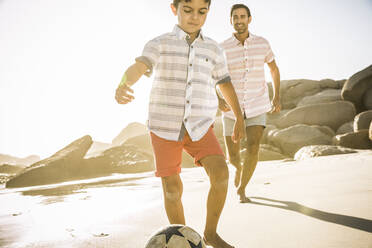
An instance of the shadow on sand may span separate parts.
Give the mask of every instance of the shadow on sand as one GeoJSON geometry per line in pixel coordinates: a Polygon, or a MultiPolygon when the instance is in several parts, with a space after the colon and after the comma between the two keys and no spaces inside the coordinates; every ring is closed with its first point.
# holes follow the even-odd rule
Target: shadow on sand
{"type": "Polygon", "coordinates": [[[311,208],[308,207],[295,202],[287,201],[283,201],[271,199],[260,197],[250,197],[251,201],[247,203],[265,206],[272,207],[293,211],[321,220],[349,227],[372,233],[372,221],[370,220],[356,217],[326,212],[311,208]],[[273,204],[264,203],[253,200],[255,199],[270,202],[273,204]]]}

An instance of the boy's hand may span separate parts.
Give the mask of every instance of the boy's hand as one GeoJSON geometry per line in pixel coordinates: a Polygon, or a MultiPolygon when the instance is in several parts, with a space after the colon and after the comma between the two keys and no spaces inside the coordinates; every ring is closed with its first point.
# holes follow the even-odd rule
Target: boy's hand
{"type": "Polygon", "coordinates": [[[121,104],[126,104],[130,102],[134,99],[134,96],[132,94],[128,94],[130,93],[128,92],[133,93],[135,92],[126,84],[121,84],[123,85],[119,85],[119,86],[116,90],[115,98],[118,103],[121,104]]]}
{"type": "Polygon", "coordinates": [[[223,112],[226,112],[231,110],[229,105],[227,103],[223,98],[218,97],[218,106],[219,104],[218,108],[223,112]]]}
{"type": "Polygon", "coordinates": [[[240,118],[236,119],[232,136],[232,140],[234,143],[238,143],[240,140],[240,139],[244,138],[245,134],[245,126],[244,119],[240,118]]]}

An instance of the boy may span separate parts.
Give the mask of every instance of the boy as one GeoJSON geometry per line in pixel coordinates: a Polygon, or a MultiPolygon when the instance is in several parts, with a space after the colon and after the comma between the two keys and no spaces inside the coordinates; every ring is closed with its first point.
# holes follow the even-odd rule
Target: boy
{"type": "Polygon", "coordinates": [[[150,76],[154,68],[156,72],[150,97],[148,125],[156,163],[156,176],[161,177],[166,213],[171,224],[185,224],[185,220],[181,198],[183,189],[182,181],[179,175],[181,168],[181,153],[183,148],[194,158],[197,165],[204,167],[210,179],[210,188],[207,203],[207,214],[204,235],[205,242],[215,248],[232,248],[216,232],[218,223],[226,198],[228,182],[228,171],[223,152],[213,132],[213,124],[218,105],[215,90],[215,84],[217,84],[227,102],[231,107],[236,117],[234,128],[233,141],[238,141],[244,134],[244,122],[237,98],[230,80],[222,50],[217,43],[202,34],[201,29],[206,19],[209,10],[210,0],[174,0],[171,6],[172,11],[178,18],[178,23],[171,32],[160,36],[148,42],[145,46],[142,55],[136,59],[136,63],[127,69],[116,92],[116,99],[119,104],[126,104],[133,100],[133,91],[131,87],[143,74],[150,76]]]}

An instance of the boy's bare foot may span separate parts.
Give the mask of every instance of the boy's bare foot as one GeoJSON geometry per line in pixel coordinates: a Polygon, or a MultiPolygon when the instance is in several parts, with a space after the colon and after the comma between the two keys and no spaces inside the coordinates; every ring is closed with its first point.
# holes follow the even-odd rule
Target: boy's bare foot
{"type": "Polygon", "coordinates": [[[247,197],[246,197],[245,192],[246,191],[240,188],[237,190],[237,193],[240,199],[240,203],[247,203],[252,201],[247,197]]]}
{"type": "Polygon", "coordinates": [[[234,248],[234,246],[232,246],[225,242],[217,233],[211,234],[204,233],[204,235],[203,239],[206,245],[215,248],[234,248]]]}
{"type": "Polygon", "coordinates": [[[235,187],[238,187],[240,183],[241,175],[242,170],[241,167],[240,168],[236,168],[234,183],[235,187]]]}

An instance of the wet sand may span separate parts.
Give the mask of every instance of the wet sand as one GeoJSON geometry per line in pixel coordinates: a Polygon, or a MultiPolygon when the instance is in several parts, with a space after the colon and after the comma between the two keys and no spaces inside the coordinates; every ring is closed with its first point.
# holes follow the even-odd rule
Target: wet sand
{"type": "MultiPolygon", "coordinates": [[[[260,162],[247,190],[247,194],[253,202],[244,204],[239,203],[233,183],[234,170],[230,166],[230,177],[228,198],[221,219],[218,230],[220,235],[238,248],[259,247],[281,247],[290,248],[307,247],[311,248],[330,247],[372,247],[372,151],[364,153],[330,156],[291,162],[276,161],[260,162]]],[[[114,175],[110,177],[45,186],[14,189],[0,189],[0,247],[20,248],[27,247],[75,247],[142,248],[152,233],[168,222],[163,207],[160,180],[151,173],[141,173],[129,175],[114,175]]],[[[184,192],[183,199],[187,224],[202,233],[205,219],[205,203],[209,185],[207,176],[202,168],[183,169],[184,192]]]]}

